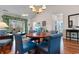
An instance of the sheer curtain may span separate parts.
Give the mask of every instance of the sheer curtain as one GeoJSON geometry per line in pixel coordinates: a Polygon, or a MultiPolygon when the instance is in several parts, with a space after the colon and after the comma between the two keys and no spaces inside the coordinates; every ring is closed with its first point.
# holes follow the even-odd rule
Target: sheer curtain
{"type": "Polygon", "coordinates": [[[9,20],[9,23],[10,29],[13,29],[11,30],[15,29],[16,31],[25,32],[25,22],[24,21],[16,20],[9,20]]]}

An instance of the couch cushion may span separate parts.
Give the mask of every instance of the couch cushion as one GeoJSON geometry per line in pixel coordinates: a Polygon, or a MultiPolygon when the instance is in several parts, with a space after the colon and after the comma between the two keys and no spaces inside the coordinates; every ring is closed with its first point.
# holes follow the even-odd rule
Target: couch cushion
{"type": "Polygon", "coordinates": [[[0,46],[8,44],[11,40],[12,39],[2,39],[4,40],[0,40],[0,46]]]}

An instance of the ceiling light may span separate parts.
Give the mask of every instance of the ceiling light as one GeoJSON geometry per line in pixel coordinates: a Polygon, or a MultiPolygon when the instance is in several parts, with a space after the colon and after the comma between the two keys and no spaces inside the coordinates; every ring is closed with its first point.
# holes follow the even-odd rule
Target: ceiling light
{"type": "Polygon", "coordinates": [[[22,14],[22,16],[28,16],[28,14],[22,14]]]}
{"type": "Polygon", "coordinates": [[[33,5],[32,5],[30,6],[29,7],[29,8],[33,8],[33,5]]]}
{"type": "Polygon", "coordinates": [[[44,5],[43,4],[42,9],[46,9],[46,6],[44,5]]]}
{"type": "Polygon", "coordinates": [[[46,6],[44,5],[32,5],[28,7],[31,8],[33,12],[37,13],[38,14],[42,12],[46,9],[46,6]]]}

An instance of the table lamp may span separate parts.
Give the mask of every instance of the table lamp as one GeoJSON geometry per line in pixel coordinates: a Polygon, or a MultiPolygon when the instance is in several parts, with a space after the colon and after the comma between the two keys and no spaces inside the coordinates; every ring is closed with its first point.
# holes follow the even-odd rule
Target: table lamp
{"type": "Polygon", "coordinates": [[[9,27],[5,22],[1,21],[0,22],[0,29],[4,28],[9,27]]]}
{"type": "Polygon", "coordinates": [[[5,35],[7,32],[5,28],[8,27],[9,27],[5,22],[1,21],[0,22],[0,35],[5,35]]]}

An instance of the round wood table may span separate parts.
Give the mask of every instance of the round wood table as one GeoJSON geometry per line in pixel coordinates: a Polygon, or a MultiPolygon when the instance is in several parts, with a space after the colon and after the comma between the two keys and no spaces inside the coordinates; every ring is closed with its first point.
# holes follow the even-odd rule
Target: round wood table
{"type": "Polygon", "coordinates": [[[37,35],[34,33],[30,33],[26,34],[26,37],[35,38],[45,38],[51,35],[49,34],[51,33],[41,33],[38,35],[37,35]]]}
{"type": "Polygon", "coordinates": [[[37,33],[30,33],[26,34],[26,37],[33,38],[35,38],[35,40],[38,39],[36,40],[41,41],[42,38],[46,38],[46,37],[50,36],[50,33],[41,33],[38,35],[35,34],[37,33]]]}

